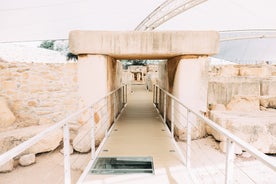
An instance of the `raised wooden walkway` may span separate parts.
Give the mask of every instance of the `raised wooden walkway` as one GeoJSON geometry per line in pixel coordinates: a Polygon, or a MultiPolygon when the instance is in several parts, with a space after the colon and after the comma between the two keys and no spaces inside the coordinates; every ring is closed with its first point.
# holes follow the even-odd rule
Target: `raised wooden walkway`
{"type": "Polygon", "coordinates": [[[112,175],[101,175],[88,173],[83,183],[97,183],[101,184],[106,183],[134,184],[157,183],[161,184],[170,183],[191,183],[187,170],[184,165],[184,164],[176,150],[169,132],[167,131],[165,126],[154,107],[152,103],[152,94],[146,91],[143,85],[136,85],[132,87],[134,93],[128,96],[128,104],[125,110],[117,121],[100,154],[99,157],[143,157],[148,156],[153,158],[154,174],[134,174],[112,175]]]}

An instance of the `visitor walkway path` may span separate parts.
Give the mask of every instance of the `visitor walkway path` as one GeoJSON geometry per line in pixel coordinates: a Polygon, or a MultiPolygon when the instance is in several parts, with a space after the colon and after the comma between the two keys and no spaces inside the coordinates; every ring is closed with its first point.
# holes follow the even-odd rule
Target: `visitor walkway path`
{"type": "Polygon", "coordinates": [[[152,103],[152,93],[147,92],[144,85],[135,85],[132,87],[133,93],[128,96],[128,104],[125,110],[117,121],[99,156],[100,157],[152,157],[154,168],[154,174],[135,174],[113,175],[98,175],[89,173],[86,177],[83,183],[89,183],[93,181],[93,183],[135,183],[140,184],[151,183],[182,183],[189,182],[189,177],[184,164],[180,156],[177,152],[171,137],[171,135],[162,121],[152,103]]]}

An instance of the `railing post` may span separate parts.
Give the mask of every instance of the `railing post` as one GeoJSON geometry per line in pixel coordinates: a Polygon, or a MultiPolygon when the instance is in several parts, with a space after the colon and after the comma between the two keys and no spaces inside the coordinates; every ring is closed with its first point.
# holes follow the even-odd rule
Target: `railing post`
{"type": "Polygon", "coordinates": [[[91,157],[93,161],[95,158],[96,147],[95,146],[95,128],[94,115],[94,111],[92,106],[91,109],[91,117],[90,121],[91,127],[91,157]]]}
{"type": "Polygon", "coordinates": [[[128,88],[126,83],[125,88],[126,86],[125,91],[126,89],[125,95],[126,95],[125,99],[125,103],[127,103],[127,100],[128,88]]]}
{"type": "Polygon", "coordinates": [[[124,105],[125,102],[125,86],[123,84],[122,89],[122,96],[123,98],[122,99],[124,105]]]}
{"type": "Polygon", "coordinates": [[[174,137],[174,101],[172,97],[171,99],[171,135],[173,139],[174,137]]]}
{"type": "Polygon", "coordinates": [[[190,168],[191,154],[191,123],[189,123],[190,119],[189,121],[190,117],[189,119],[190,114],[190,110],[187,109],[187,125],[186,140],[186,162],[187,168],[190,168]]]}
{"type": "Polygon", "coordinates": [[[71,175],[70,158],[70,139],[69,126],[68,122],[66,122],[63,127],[63,131],[64,135],[63,141],[64,161],[64,183],[67,184],[71,184],[71,175]]]}
{"type": "Polygon", "coordinates": [[[116,121],[116,92],[114,92],[113,102],[114,102],[113,106],[114,114],[114,119],[113,123],[117,122],[116,121]]]}
{"type": "Polygon", "coordinates": [[[225,177],[225,184],[232,184],[233,182],[233,177],[234,161],[235,154],[234,151],[235,143],[229,139],[227,139],[227,155],[226,160],[225,177]]]}
{"type": "Polygon", "coordinates": [[[155,86],[154,84],[152,89],[153,95],[153,104],[155,104],[155,86]]]}
{"type": "Polygon", "coordinates": [[[165,91],[164,93],[164,104],[163,117],[164,122],[166,125],[166,99],[167,97],[165,91]]]}
{"type": "Polygon", "coordinates": [[[160,97],[161,95],[161,89],[160,87],[157,94],[158,96],[158,100],[157,101],[158,105],[158,109],[161,110],[160,107],[161,102],[160,104],[161,101],[160,97]]]}

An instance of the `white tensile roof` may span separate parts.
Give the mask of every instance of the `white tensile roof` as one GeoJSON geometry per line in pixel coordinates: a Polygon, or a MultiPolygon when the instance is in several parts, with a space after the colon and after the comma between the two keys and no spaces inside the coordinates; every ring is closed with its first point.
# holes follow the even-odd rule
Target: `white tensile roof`
{"type": "MultiPolygon", "coordinates": [[[[0,10],[0,20],[1,24],[0,35],[0,42],[35,40],[67,39],[69,31],[74,30],[134,30],[139,23],[165,0],[118,0],[114,1],[108,0],[30,0],[11,0],[7,1],[2,0],[0,10]]],[[[276,0],[264,0],[260,1],[254,0],[207,0],[201,4],[190,9],[175,17],[161,25],[157,30],[215,30],[219,31],[232,30],[257,29],[268,29],[275,33],[276,27],[276,13],[275,9],[276,5],[276,0]]],[[[242,62],[246,60],[254,61],[265,60],[276,61],[276,56],[271,53],[271,48],[275,48],[276,39],[275,38],[256,39],[256,41],[252,38],[249,40],[238,41],[234,40],[221,43],[221,53],[215,57],[231,60],[237,62],[242,62]]]]}

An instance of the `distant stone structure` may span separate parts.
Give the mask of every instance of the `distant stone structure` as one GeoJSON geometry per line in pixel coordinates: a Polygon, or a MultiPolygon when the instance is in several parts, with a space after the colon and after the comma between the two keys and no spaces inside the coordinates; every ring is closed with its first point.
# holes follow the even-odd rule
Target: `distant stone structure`
{"type": "MultiPolygon", "coordinates": [[[[209,75],[208,102],[210,111],[209,116],[212,120],[231,131],[231,132],[265,153],[276,154],[276,66],[267,64],[254,65],[222,65],[210,67],[209,75]]],[[[213,130],[207,127],[207,132],[215,137],[219,141],[221,141],[220,146],[221,150],[225,151],[225,138],[213,130]]],[[[242,150],[237,147],[236,149],[236,153],[241,154],[242,150]]]]}

